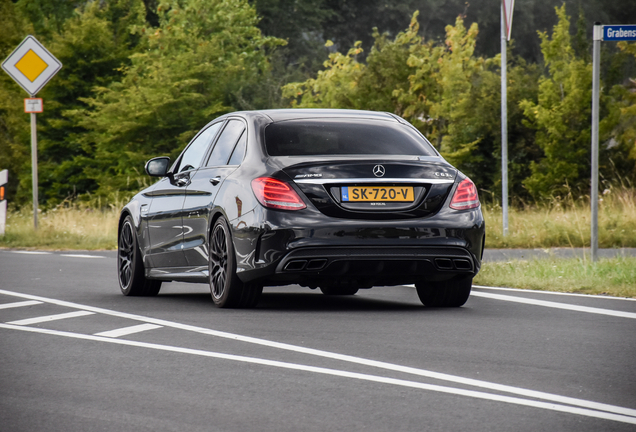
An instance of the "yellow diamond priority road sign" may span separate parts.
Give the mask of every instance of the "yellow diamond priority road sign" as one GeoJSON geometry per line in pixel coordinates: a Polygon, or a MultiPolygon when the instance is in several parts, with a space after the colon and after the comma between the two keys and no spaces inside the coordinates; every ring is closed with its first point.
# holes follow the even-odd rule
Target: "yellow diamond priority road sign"
{"type": "Polygon", "coordinates": [[[32,36],[28,35],[21,43],[2,64],[2,69],[9,75],[32,96],[35,96],[58,71],[62,68],[62,64],[42,45],[32,36]]]}

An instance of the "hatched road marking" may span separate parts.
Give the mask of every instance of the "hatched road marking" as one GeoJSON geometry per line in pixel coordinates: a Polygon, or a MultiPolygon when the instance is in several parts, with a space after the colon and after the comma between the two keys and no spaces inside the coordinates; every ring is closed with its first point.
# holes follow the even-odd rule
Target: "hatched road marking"
{"type": "Polygon", "coordinates": [[[40,304],[42,304],[42,302],[36,301],[22,301],[20,302],[16,302],[10,303],[0,304],[0,309],[5,309],[22,307],[40,304]]]}
{"type": "Polygon", "coordinates": [[[98,336],[115,338],[154,329],[162,328],[163,327],[158,325],[152,324],[141,324],[138,325],[107,331],[94,334],[94,336],[98,336]]]}
{"type": "MultiPolygon", "coordinates": [[[[0,324],[0,328],[11,329],[95,341],[112,343],[157,350],[187,354],[261,365],[335,376],[387,384],[424,390],[469,397],[561,412],[631,424],[636,424],[636,416],[618,414],[571,406],[482,392],[422,383],[418,382],[339,370],[285,362],[215,352],[156,344],[117,339],[29,327],[12,326],[8,324],[0,324]]],[[[627,410],[623,408],[605,405],[614,409],[627,410]]]]}
{"type": "Polygon", "coordinates": [[[92,315],[95,313],[83,310],[79,311],[66,313],[53,315],[44,316],[9,322],[8,324],[24,326],[27,325],[64,319],[80,317],[81,316],[92,315]]]}
{"type": "Polygon", "coordinates": [[[76,312],[77,316],[96,313],[139,321],[159,327],[165,327],[190,331],[205,335],[212,336],[320,357],[423,377],[522,396],[529,399],[450,387],[347,371],[251,357],[165,345],[140,342],[97,335],[91,335],[15,325],[29,320],[16,321],[12,323],[0,324],[0,328],[16,330],[86,340],[124,345],[234,361],[356,379],[482,399],[532,407],[627,423],[636,425],[636,410],[628,408],[522,388],[468,378],[368,359],[266,340],[168,321],[42,297],[0,290],[0,294],[8,295],[81,310],[76,312]]]}

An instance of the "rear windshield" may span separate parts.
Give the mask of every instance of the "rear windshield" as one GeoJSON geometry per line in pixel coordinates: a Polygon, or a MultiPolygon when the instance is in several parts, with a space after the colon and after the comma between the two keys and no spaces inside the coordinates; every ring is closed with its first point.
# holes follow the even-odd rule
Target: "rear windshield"
{"type": "Polygon", "coordinates": [[[271,156],[339,155],[400,155],[437,156],[436,152],[428,142],[412,128],[398,123],[384,121],[354,120],[332,120],[304,119],[298,120],[285,121],[269,124],[265,130],[265,140],[267,152],[271,156]]]}

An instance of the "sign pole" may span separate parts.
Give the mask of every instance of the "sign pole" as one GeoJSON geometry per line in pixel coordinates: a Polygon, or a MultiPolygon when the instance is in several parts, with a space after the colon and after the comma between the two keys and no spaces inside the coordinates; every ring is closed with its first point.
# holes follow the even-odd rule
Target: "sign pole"
{"type": "Polygon", "coordinates": [[[506,50],[507,46],[506,42],[508,33],[506,25],[504,4],[502,1],[501,8],[501,147],[502,186],[503,236],[506,237],[508,233],[508,151],[507,104],[507,54],[506,50]]]}
{"type": "Polygon", "coordinates": [[[591,212],[591,256],[592,262],[598,261],[598,176],[599,154],[599,110],[600,76],[600,45],[603,38],[603,26],[598,22],[594,24],[593,37],[593,56],[592,111],[591,175],[591,192],[590,196],[591,212]]]}
{"type": "Polygon", "coordinates": [[[596,22],[593,29],[593,62],[592,107],[591,148],[591,191],[590,195],[591,215],[591,256],[592,262],[596,262],[598,258],[598,189],[599,185],[598,181],[599,161],[599,115],[600,73],[601,41],[636,41],[636,25],[632,24],[626,25],[603,25],[599,22],[596,22]]]}
{"type": "Polygon", "coordinates": [[[34,229],[38,229],[38,169],[37,146],[37,142],[36,113],[31,113],[31,134],[32,168],[32,183],[33,211],[33,215],[34,229]]]}
{"type": "Polygon", "coordinates": [[[38,226],[38,206],[39,202],[38,195],[39,190],[38,187],[38,166],[37,143],[37,119],[36,115],[43,112],[43,100],[40,98],[32,98],[24,99],[25,107],[24,105],[25,113],[30,113],[31,119],[31,143],[32,165],[32,188],[34,220],[34,229],[37,230],[38,226]]]}
{"type": "Polygon", "coordinates": [[[33,212],[34,230],[38,228],[38,178],[37,145],[36,113],[42,112],[42,99],[34,97],[63,66],[35,37],[28,35],[20,44],[5,60],[2,64],[2,69],[22,87],[32,97],[25,100],[25,112],[31,114],[32,175],[33,212]]]}

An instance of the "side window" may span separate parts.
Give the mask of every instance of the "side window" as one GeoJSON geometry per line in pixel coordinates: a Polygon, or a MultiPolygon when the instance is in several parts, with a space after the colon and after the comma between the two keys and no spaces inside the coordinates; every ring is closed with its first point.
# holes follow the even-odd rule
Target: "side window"
{"type": "Polygon", "coordinates": [[[210,126],[197,136],[190,144],[184,152],[178,167],[176,171],[181,172],[198,168],[201,164],[202,159],[210,143],[223,123],[223,121],[210,126]]]}
{"type": "Polygon", "coordinates": [[[246,148],[247,140],[247,134],[248,133],[244,132],[238,142],[229,160],[228,165],[239,165],[243,160],[246,148]]]}
{"type": "Polygon", "coordinates": [[[238,139],[245,129],[243,122],[236,120],[230,120],[227,124],[220,136],[207,162],[206,166],[210,167],[215,166],[222,166],[226,165],[238,139]]]}

